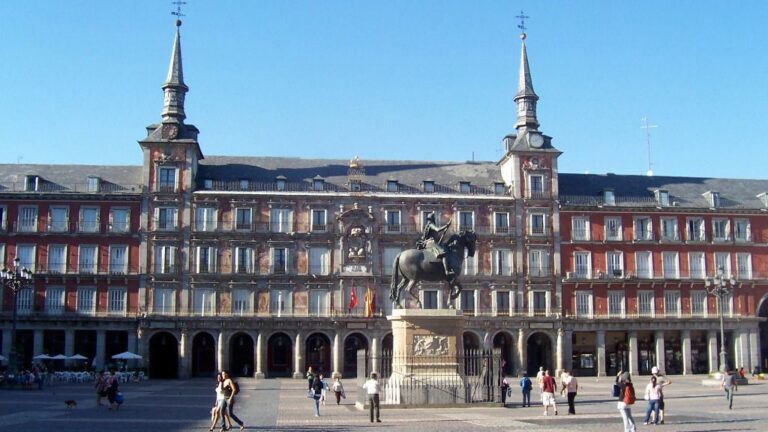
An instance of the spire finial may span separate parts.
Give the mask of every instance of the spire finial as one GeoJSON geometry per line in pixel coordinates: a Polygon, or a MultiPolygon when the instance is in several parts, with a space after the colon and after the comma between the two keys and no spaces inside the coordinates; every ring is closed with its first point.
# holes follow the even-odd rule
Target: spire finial
{"type": "Polygon", "coordinates": [[[516,25],[521,31],[521,39],[525,40],[526,36],[525,32],[527,28],[525,25],[525,20],[531,17],[525,15],[524,11],[521,10],[520,14],[515,17],[520,19],[520,24],[516,25]]]}
{"type": "Polygon", "coordinates": [[[185,1],[176,0],[171,3],[176,6],[176,10],[171,12],[171,14],[177,16],[176,25],[178,27],[180,27],[182,23],[181,18],[181,17],[186,15],[181,12],[182,5],[186,5],[185,1]]]}
{"type": "MultiPolygon", "coordinates": [[[[181,53],[180,32],[181,20],[177,18],[176,25],[176,29],[170,61],[167,77],[165,82],[162,86],[164,93],[164,106],[161,114],[163,123],[182,123],[186,116],[184,110],[184,104],[185,94],[188,90],[183,79],[182,57],[181,53]]],[[[177,10],[170,13],[179,17],[183,16],[180,6],[187,3],[183,1],[177,0],[172,3],[177,6],[177,10]]]]}

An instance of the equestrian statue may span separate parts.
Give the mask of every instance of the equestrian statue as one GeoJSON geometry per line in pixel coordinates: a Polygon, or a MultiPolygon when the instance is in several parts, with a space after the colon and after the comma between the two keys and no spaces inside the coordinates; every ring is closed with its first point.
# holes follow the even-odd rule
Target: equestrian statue
{"type": "Polygon", "coordinates": [[[453,302],[460,294],[462,287],[458,281],[465,255],[473,258],[475,251],[476,235],[472,230],[463,231],[458,234],[454,234],[444,240],[451,221],[441,226],[437,226],[435,212],[430,212],[427,216],[425,227],[414,249],[408,249],[399,253],[394,260],[392,273],[390,298],[393,302],[395,308],[402,308],[401,296],[404,289],[416,300],[419,309],[422,304],[412,289],[421,281],[436,282],[443,281],[447,283],[450,301],[446,302],[453,309],[453,302]]]}

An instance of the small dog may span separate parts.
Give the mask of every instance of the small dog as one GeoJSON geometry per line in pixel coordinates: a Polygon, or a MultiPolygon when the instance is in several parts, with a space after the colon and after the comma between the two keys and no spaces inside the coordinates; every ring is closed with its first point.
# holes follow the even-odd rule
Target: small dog
{"type": "Polygon", "coordinates": [[[77,408],[77,402],[74,400],[65,400],[64,402],[67,409],[77,408]]]}

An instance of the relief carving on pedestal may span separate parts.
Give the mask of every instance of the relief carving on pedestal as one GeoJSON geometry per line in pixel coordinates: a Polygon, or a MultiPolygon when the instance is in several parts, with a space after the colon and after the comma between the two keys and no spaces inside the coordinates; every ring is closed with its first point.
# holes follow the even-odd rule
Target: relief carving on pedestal
{"type": "Polygon", "coordinates": [[[413,356],[427,356],[448,355],[448,338],[445,336],[423,335],[413,335],[413,356]]]}

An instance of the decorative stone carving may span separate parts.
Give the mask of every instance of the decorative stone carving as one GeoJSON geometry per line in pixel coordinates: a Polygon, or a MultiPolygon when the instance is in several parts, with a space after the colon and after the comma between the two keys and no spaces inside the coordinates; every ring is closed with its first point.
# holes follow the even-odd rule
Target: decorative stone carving
{"type": "Polygon", "coordinates": [[[423,335],[414,335],[413,340],[413,356],[429,356],[448,355],[448,338],[445,336],[423,335]]]}
{"type": "Polygon", "coordinates": [[[343,271],[349,273],[369,273],[372,267],[371,246],[371,235],[373,231],[373,218],[369,210],[356,207],[343,212],[338,218],[343,234],[341,245],[341,251],[344,263],[343,271]]]}

